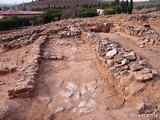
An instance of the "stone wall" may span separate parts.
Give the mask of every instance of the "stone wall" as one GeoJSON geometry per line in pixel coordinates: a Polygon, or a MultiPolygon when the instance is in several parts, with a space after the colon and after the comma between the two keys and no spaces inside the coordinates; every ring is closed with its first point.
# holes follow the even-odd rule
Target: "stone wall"
{"type": "Polygon", "coordinates": [[[0,47],[1,47],[5,50],[10,50],[15,48],[19,48],[19,47],[27,45],[33,43],[35,39],[36,40],[39,36],[39,33],[43,31],[44,29],[37,27],[31,30],[25,30],[21,32],[17,33],[14,34],[14,33],[6,35],[1,36],[0,39],[0,47]]]}
{"type": "Polygon", "coordinates": [[[126,34],[129,35],[137,37],[141,38],[140,39],[140,40],[137,45],[140,47],[143,47],[148,44],[155,45],[160,45],[160,32],[159,32],[155,30],[150,29],[150,25],[144,24],[145,25],[141,27],[131,26],[125,25],[117,26],[114,28],[113,29],[114,32],[121,32],[126,34]]]}
{"type": "Polygon", "coordinates": [[[41,36],[43,37],[39,37],[31,46],[27,46],[29,47],[29,51],[26,54],[26,58],[24,59],[26,59],[22,65],[18,66],[16,70],[17,74],[16,80],[17,82],[16,87],[12,89],[8,90],[8,95],[11,97],[9,98],[18,97],[31,97],[32,93],[32,92],[34,89],[36,84],[35,79],[37,73],[39,69],[39,58],[41,57],[40,52],[41,48],[40,46],[45,42],[46,38],[46,36],[41,36]]]}
{"type": "Polygon", "coordinates": [[[122,91],[119,92],[121,92],[125,95],[128,96],[126,95],[132,96],[144,90],[145,82],[147,82],[149,80],[153,80],[153,77],[158,73],[152,69],[145,61],[141,56],[134,52],[135,51],[125,49],[118,43],[110,41],[108,38],[102,38],[98,35],[94,33],[90,32],[83,32],[81,36],[81,38],[85,40],[90,42],[91,45],[95,45],[96,49],[97,57],[101,65],[106,71],[108,73],[115,78],[107,81],[109,82],[116,87],[120,87],[122,91]]]}
{"type": "MultiPolygon", "coordinates": [[[[152,80],[156,73],[142,58],[142,57],[133,51],[124,49],[122,46],[115,42],[110,41],[108,38],[102,38],[94,32],[110,32],[110,30],[113,26],[113,23],[109,22],[99,22],[92,20],[93,21],[88,21],[84,19],[66,19],[68,20],[63,20],[30,29],[13,34],[5,35],[0,37],[0,45],[3,50],[10,50],[14,49],[23,48],[22,46],[26,46],[27,50],[24,54],[24,60],[21,60],[21,64],[15,67],[11,68],[13,66],[4,67],[0,65],[0,73],[5,72],[15,71],[17,75],[16,80],[16,87],[8,90],[8,94],[11,98],[16,97],[30,97],[34,89],[36,84],[35,79],[39,66],[38,62],[40,57],[41,44],[43,44],[46,39],[63,38],[69,38],[80,37],[87,42],[89,41],[90,45],[94,45],[96,48],[97,57],[99,61],[102,66],[114,79],[110,79],[109,82],[116,87],[119,86],[124,90],[126,95],[128,92],[131,96],[135,94],[143,89],[147,80],[152,80]],[[137,86],[135,88],[132,86],[137,86]]],[[[123,32],[140,37],[153,37],[157,42],[157,38],[160,34],[155,31],[153,32],[149,29],[143,27],[138,29],[136,27],[124,26],[119,26],[118,30],[116,25],[112,30],[123,32]]]]}

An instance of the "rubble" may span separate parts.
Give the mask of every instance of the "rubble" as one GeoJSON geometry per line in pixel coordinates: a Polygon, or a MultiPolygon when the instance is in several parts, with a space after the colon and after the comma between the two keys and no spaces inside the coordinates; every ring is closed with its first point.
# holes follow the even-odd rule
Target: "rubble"
{"type": "Polygon", "coordinates": [[[17,71],[17,84],[15,88],[8,90],[8,95],[11,97],[9,98],[20,97],[31,97],[32,93],[33,89],[34,91],[35,85],[35,76],[37,73],[39,68],[38,61],[39,57],[40,59],[40,47],[42,43],[46,40],[46,38],[44,35],[43,37],[39,37],[35,43],[30,46],[30,51],[29,49],[28,55],[24,64],[21,65],[23,66],[18,66],[17,71]],[[24,78],[19,76],[19,75],[23,75],[25,76],[24,78]]]}
{"type": "Polygon", "coordinates": [[[159,45],[160,32],[159,32],[155,30],[150,29],[150,27],[146,27],[147,26],[150,26],[148,25],[149,24],[145,25],[145,27],[139,27],[126,25],[122,25],[117,27],[117,29],[115,26],[115,30],[113,27],[113,31],[116,31],[124,33],[128,35],[135,36],[139,38],[140,39],[138,43],[137,44],[138,46],[142,48],[146,45],[150,44],[151,45],[159,45]]]}
{"type": "MultiPolygon", "coordinates": [[[[159,44],[159,32],[153,29],[153,25],[149,20],[149,16],[141,15],[143,16],[120,14],[122,15],[108,16],[103,16],[95,18],[83,18],[67,19],[58,21],[44,25],[23,30],[17,33],[0,36],[0,52],[3,54],[0,58],[0,74],[2,77],[0,83],[0,88],[4,88],[8,93],[9,98],[20,97],[30,97],[26,100],[27,104],[33,103],[31,106],[31,110],[36,109],[36,110],[45,108],[44,112],[44,114],[51,112],[57,117],[58,115],[71,113],[76,115],[87,114],[94,111],[95,113],[105,109],[110,110],[114,109],[114,110],[132,106],[133,107],[140,100],[151,100],[154,92],[159,89],[158,85],[154,88],[158,80],[158,77],[154,77],[159,73],[153,69],[148,60],[144,54],[139,55],[139,50],[144,50],[148,46],[151,48],[159,44]],[[119,35],[127,38],[124,34],[131,37],[132,36],[139,39],[137,45],[142,48],[137,50],[133,49],[125,49],[129,46],[121,44],[121,37],[114,41],[120,41],[119,43],[112,41],[112,35],[116,30],[119,35]],[[49,65],[45,71],[52,78],[48,80],[44,80],[46,73],[41,77],[39,77],[45,66],[44,65],[49,65]],[[101,70],[107,79],[101,78],[101,70]],[[105,32],[104,38],[99,36],[103,34],[96,32],[105,32]],[[81,62],[88,61],[83,63],[85,67],[81,67],[81,62]],[[37,85],[38,88],[38,93],[34,91],[37,85]],[[39,73],[39,66],[42,62],[42,66],[39,73]],[[137,22],[136,26],[130,22],[137,22]],[[33,95],[38,95],[34,98],[30,99],[33,95]],[[15,54],[12,59],[9,55],[15,54]],[[90,72],[90,76],[85,75],[90,72]],[[8,79],[8,75],[13,77],[8,79]],[[119,32],[125,33],[121,35],[119,32]],[[91,71],[94,67],[95,71],[91,71]],[[73,71],[73,79],[71,78],[73,71]],[[105,37],[108,35],[109,38],[105,37]]],[[[136,109],[141,114],[145,110],[146,104],[142,101],[136,109]]],[[[20,101],[23,99],[14,99],[13,101],[17,100],[20,101]]],[[[7,99],[8,99],[6,94],[3,95],[7,99]]]]}
{"type": "MultiPolygon", "coordinates": [[[[16,97],[31,97],[36,85],[35,77],[38,73],[39,67],[39,63],[38,63],[40,59],[51,60],[63,60],[64,57],[62,53],[55,53],[48,51],[41,51],[41,44],[42,46],[47,39],[50,42],[54,42],[53,39],[60,38],[72,38],[75,42],[75,38],[79,38],[77,44],[81,38],[85,42],[90,42],[90,45],[94,45],[96,49],[97,57],[102,67],[114,77],[116,82],[120,86],[124,88],[126,94],[134,95],[139,93],[143,91],[145,87],[145,82],[152,79],[157,74],[148,64],[142,57],[132,50],[128,50],[123,48],[120,44],[112,41],[107,38],[102,38],[94,32],[111,32],[115,31],[122,32],[129,35],[141,38],[137,45],[142,48],[146,46],[146,44],[154,45],[158,45],[160,36],[159,32],[155,30],[152,30],[149,23],[145,23],[142,27],[137,26],[133,26],[125,24],[120,24],[120,21],[110,21],[105,18],[99,18],[99,20],[95,20],[98,18],[91,18],[90,20],[82,19],[70,19],[62,20],[39,27],[32,28],[32,30],[25,30],[18,33],[0,37],[0,45],[3,51],[9,51],[13,49],[18,49],[24,46],[28,49],[24,54],[22,61],[10,60],[10,62],[0,64],[0,74],[8,73],[12,72],[16,72],[16,83],[14,88],[8,90],[8,94],[11,98],[16,97]],[[124,79],[127,79],[127,88],[125,84],[121,84],[124,79]]],[[[71,90],[77,89],[76,85],[69,83],[67,88],[71,91],[61,91],[60,94],[61,96],[66,98],[66,102],[70,97],[74,96],[74,100],[76,101],[80,99],[80,97],[88,92],[94,93],[97,89],[97,84],[84,85],[78,93],[74,94],[71,90]]],[[[138,19],[140,23],[144,23],[144,21],[149,17],[145,16],[131,16],[127,18],[128,20],[132,19],[136,21],[138,19]],[[143,21],[140,21],[142,17],[143,21]]],[[[56,43],[62,45],[73,45],[65,41],[66,42],[56,43]]],[[[120,17],[125,18],[127,15],[121,15],[120,17]]],[[[92,99],[89,101],[94,103],[92,99]]],[[[81,111],[85,111],[83,108],[81,111]]]]}
{"type": "Polygon", "coordinates": [[[122,47],[119,43],[113,42],[111,41],[107,38],[104,39],[99,37],[98,35],[91,36],[86,33],[81,37],[84,39],[88,39],[88,38],[93,41],[95,41],[97,55],[99,60],[101,61],[100,64],[109,72],[117,79],[116,83],[117,83],[117,81],[122,88],[126,85],[124,83],[124,85],[119,82],[119,80],[121,81],[125,79],[129,81],[128,82],[126,89],[126,95],[128,94],[132,96],[141,92],[144,90],[144,86],[146,86],[142,83],[145,82],[149,80],[152,80],[155,75],[152,69],[146,66],[149,66],[138,54],[131,50],[127,50],[123,48],[122,47]],[[134,80],[130,82],[130,79],[132,79],[134,80]],[[138,82],[133,82],[133,81],[137,81],[138,82]]]}

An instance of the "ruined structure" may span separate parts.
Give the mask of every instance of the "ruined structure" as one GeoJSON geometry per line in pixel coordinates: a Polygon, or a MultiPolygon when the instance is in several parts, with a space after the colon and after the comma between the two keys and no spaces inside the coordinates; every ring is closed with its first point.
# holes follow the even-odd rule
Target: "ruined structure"
{"type": "Polygon", "coordinates": [[[52,23],[23,30],[0,36],[0,76],[0,90],[2,99],[0,102],[1,107],[0,112],[0,119],[34,119],[32,120],[41,119],[48,120],[59,119],[59,120],[64,118],[69,119],[92,119],[96,118],[99,119],[114,118],[118,120],[119,116],[125,120],[128,119],[126,112],[135,114],[142,113],[159,114],[159,94],[157,93],[159,89],[159,83],[158,79],[159,73],[158,69],[159,65],[158,61],[159,57],[156,57],[157,53],[147,50],[149,46],[151,50],[158,49],[153,47],[159,47],[159,26],[155,26],[151,21],[155,18],[159,18],[159,15],[148,15],[144,16],[136,15],[121,15],[109,16],[101,16],[94,18],[81,18],[63,20],[52,23]],[[143,52],[139,51],[142,47],[138,40],[142,41],[146,48],[143,52]],[[152,53],[156,60],[153,63],[147,53],[152,53]],[[125,40],[129,43],[122,44],[125,40]],[[19,114],[12,114],[16,112],[19,114]],[[135,39],[131,37],[137,37],[135,39]]]}

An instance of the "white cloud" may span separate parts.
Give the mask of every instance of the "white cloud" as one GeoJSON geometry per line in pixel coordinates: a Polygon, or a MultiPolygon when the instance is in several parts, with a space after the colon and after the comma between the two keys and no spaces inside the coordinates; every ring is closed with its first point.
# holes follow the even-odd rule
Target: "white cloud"
{"type": "Polygon", "coordinates": [[[33,0],[0,0],[0,4],[17,4],[25,2],[31,2],[33,0]]]}

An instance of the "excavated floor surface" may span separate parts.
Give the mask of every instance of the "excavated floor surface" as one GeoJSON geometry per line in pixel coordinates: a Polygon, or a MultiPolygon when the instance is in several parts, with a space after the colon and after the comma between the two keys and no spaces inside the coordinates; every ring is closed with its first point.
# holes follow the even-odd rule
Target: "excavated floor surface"
{"type": "MultiPolygon", "coordinates": [[[[50,61],[48,60],[41,60],[39,73],[36,79],[37,83],[36,88],[34,92],[34,97],[30,99],[28,98],[22,98],[8,99],[7,92],[8,87],[13,87],[11,83],[13,83],[12,78],[14,78],[14,73],[9,73],[6,77],[6,75],[0,77],[5,83],[4,85],[0,87],[0,93],[1,99],[0,104],[5,113],[5,119],[12,120],[22,119],[38,120],[42,119],[47,120],[47,119],[66,120],[73,120],[77,119],[84,120],[82,119],[94,120],[119,119],[119,116],[124,117],[123,119],[127,119],[127,113],[130,111],[134,111],[134,108],[124,108],[124,100],[117,92],[108,82],[108,77],[105,72],[100,66],[96,58],[95,49],[88,44],[82,40],[73,38],[69,38],[67,39],[54,39],[47,41],[43,47],[42,53],[46,51],[56,55],[63,55],[65,59],[61,60],[50,61]]],[[[12,51],[12,52],[16,53],[16,51],[12,51]]]]}
{"type": "MultiPolygon", "coordinates": [[[[72,37],[68,38],[52,38],[46,41],[42,47],[41,54],[42,56],[46,51],[54,55],[62,57],[63,55],[63,59],[53,60],[45,60],[41,58],[39,64],[39,69],[38,73],[36,77],[36,85],[35,89],[33,93],[33,97],[29,98],[19,98],[9,99],[7,92],[9,88],[15,87],[16,72],[12,72],[5,74],[0,74],[0,81],[5,84],[0,86],[0,107],[1,105],[0,114],[0,120],[130,120],[128,119],[135,120],[143,120],[143,118],[132,118],[128,116],[133,113],[136,114],[137,112],[137,104],[143,101],[157,107],[160,101],[159,86],[160,85],[159,78],[159,74],[152,81],[148,81],[145,83],[145,90],[140,94],[130,97],[131,101],[126,101],[126,98],[120,94],[121,89],[110,84],[109,80],[110,81],[115,78],[109,74],[101,66],[97,58],[95,47],[88,42],[76,37],[72,37]]],[[[160,51],[159,46],[148,46],[141,48],[136,45],[139,39],[136,37],[130,36],[123,33],[116,32],[118,33],[97,33],[102,37],[108,37],[110,41],[115,41],[121,44],[124,48],[133,50],[147,60],[147,61],[152,67],[160,72],[160,60],[159,53],[160,51]]],[[[0,61],[3,62],[12,61],[12,59],[18,60],[22,58],[25,58],[24,54],[28,48],[24,46],[20,47],[22,48],[12,50],[4,53],[2,49],[0,49],[0,61]]],[[[145,120],[150,118],[144,118],[145,120]]]]}

